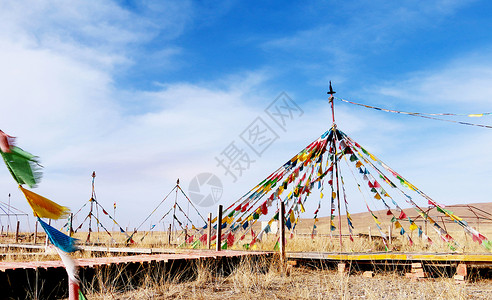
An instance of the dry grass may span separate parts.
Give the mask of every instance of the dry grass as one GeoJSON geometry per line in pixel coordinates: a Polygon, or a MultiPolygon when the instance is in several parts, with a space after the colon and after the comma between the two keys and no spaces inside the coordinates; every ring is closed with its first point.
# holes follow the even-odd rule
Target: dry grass
{"type": "Polygon", "coordinates": [[[198,265],[196,271],[197,275],[195,280],[182,282],[176,280],[169,282],[162,282],[151,280],[144,286],[137,289],[124,292],[108,291],[99,292],[89,291],[88,296],[93,299],[229,299],[374,299],[492,299],[492,287],[489,281],[480,281],[468,286],[456,285],[452,279],[442,278],[431,281],[413,281],[394,274],[378,274],[373,278],[366,278],[358,274],[347,275],[330,270],[314,270],[303,268],[293,268],[288,276],[279,272],[277,264],[269,264],[265,261],[253,265],[251,261],[245,260],[228,276],[215,275],[207,265],[198,265]]]}

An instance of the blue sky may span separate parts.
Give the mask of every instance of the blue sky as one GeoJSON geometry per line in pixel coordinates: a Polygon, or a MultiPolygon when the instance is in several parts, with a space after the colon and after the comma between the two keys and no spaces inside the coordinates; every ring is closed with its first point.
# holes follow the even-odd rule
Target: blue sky
{"type": "MultiPolygon", "coordinates": [[[[115,200],[118,204],[117,216],[123,226],[136,226],[167,193],[179,177],[185,192],[194,176],[205,171],[216,174],[223,183],[224,193],[220,202],[226,205],[239,197],[332,125],[326,92],[328,81],[333,81],[337,96],[358,102],[394,109],[421,112],[479,113],[492,111],[492,37],[489,1],[313,1],[308,4],[280,1],[257,3],[230,1],[220,4],[210,1],[44,1],[40,3],[25,1],[0,1],[0,88],[2,92],[1,129],[17,138],[19,146],[39,156],[44,166],[44,177],[36,192],[76,210],[90,198],[90,175],[95,169],[98,200],[109,208],[115,200]],[[216,164],[215,158],[233,141],[242,148],[240,134],[258,117],[268,121],[279,137],[261,156],[253,157],[255,161],[235,183],[216,164]],[[284,91],[303,111],[303,115],[290,120],[284,131],[269,120],[264,110],[284,91]]],[[[489,202],[491,130],[374,111],[336,102],[336,114],[338,126],[436,200],[445,204],[489,202]]],[[[30,211],[6,169],[0,175],[0,201],[6,201],[9,192],[18,208],[30,211]]],[[[363,204],[355,201],[352,211],[363,211],[363,204]]],[[[491,125],[490,117],[470,120],[491,125]]],[[[215,212],[215,206],[201,212],[215,212]]]]}

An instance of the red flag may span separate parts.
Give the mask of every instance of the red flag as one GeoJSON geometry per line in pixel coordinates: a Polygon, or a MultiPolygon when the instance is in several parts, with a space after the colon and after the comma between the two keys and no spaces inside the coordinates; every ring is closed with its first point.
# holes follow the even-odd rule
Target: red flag
{"type": "Polygon", "coordinates": [[[227,238],[227,243],[228,247],[229,247],[233,246],[235,238],[233,234],[232,236],[232,232],[231,234],[230,232],[227,238]]]}
{"type": "Polygon", "coordinates": [[[185,241],[188,243],[192,243],[194,239],[194,236],[192,235],[185,241]]]}
{"type": "Polygon", "coordinates": [[[268,209],[265,201],[262,206],[262,214],[265,215],[268,213],[268,209]]]}
{"type": "Polygon", "coordinates": [[[204,234],[199,238],[200,242],[205,243],[207,240],[207,234],[204,234]]]}
{"type": "Polygon", "coordinates": [[[403,212],[405,211],[401,211],[399,218],[400,219],[405,219],[407,217],[405,213],[403,212]]]}
{"type": "Polygon", "coordinates": [[[6,153],[11,152],[10,147],[14,145],[15,138],[6,134],[1,130],[0,131],[0,148],[2,152],[6,153]]]}

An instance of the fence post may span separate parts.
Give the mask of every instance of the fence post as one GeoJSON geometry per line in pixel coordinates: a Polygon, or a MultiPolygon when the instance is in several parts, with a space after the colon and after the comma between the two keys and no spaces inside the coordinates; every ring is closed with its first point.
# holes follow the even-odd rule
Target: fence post
{"type": "Polygon", "coordinates": [[[208,218],[207,235],[207,248],[210,249],[211,245],[211,235],[212,229],[211,231],[212,221],[212,213],[210,213],[208,214],[208,218]]]}
{"type": "Polygon", "coordinates": [[[34,240],[34,244],[38,243],[37,242],[38,225],[38,221],[36,219],[35,226],[34,240]]]}
{"type": "Polygon", "coordinates": [[[280,241],[280,245],[279,249],[280,253],[280,261],[283,267],[285,263],[285,205],[283,201],[280,201],[279,215],[280,235],[279,239],[280,241]]]}
{"type": "Polygon", "coordinates": [[[17,224],[15,238],[15,243],[18,243],[19,237],[19,232],[20,222],[21,221],[17,220],[17,224]]]}
{"type": "Polygon", "coordinates": [[[221,243],[222,225],[222,205],[219,205],[218,207],[217,220],[217,228],[216,233],[217,231],[216,238],[216,251],[220,251],[221,249],[221,243]]]}
{"type": "Polygon", "coordinates": [[[368,229],[369,241],[372,242],[371,228],[370,225],[368,229]]]}
{"type": "Polygon", "coordinates": [[[168,235],[168,245],[171,245],[171,224],[169,224],[168,235]]]}

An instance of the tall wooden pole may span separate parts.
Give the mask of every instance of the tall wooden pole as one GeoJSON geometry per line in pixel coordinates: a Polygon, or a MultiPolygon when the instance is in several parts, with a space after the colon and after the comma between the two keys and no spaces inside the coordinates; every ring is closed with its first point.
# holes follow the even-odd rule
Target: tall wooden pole
{"type": "Polygon", "coordinates": [[[279,238],[280,245],[279,249],[280,253],[280,261],[282,265],[283,266],[285,262],[285,215],[285,205],[283,201],[280,201],[279,208],[280,237],[279,238]]]}
{"type": "Polygon", "coordinates": [[[222,226],[222,209],[223,209],[222,205],[218,205],[217,222],[217,228],[216,233],[217,231],[216,238],[216,251],[220,251],[221,249],[221,244],[222,226]]]}
{"type": "Polygon", "coordinates": [[[211,242],[212,222],[212,213],[209,213],[208,216],[207,237],[207,247],[209,250],[211,246],[211,242]]]}

